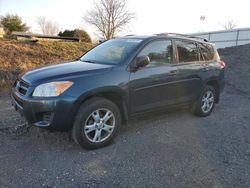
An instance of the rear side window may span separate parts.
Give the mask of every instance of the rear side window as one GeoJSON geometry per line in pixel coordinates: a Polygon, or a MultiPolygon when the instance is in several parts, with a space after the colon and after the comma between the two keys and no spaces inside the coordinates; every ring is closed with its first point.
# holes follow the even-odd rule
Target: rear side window
{"type": "Polygon", "coordinates": [[[201,55],[202,60],[201,58],[201,60],[205,61],[209,61],[214,60],[214,58],[215,54],[213,46],[209,44],[202,43],[198,43],[199,49],[200,47],[201,55]]]}
{"type": "Polygon", "coordinates": [[[199,61],[199,51],[195,42],[190,41],[186,40],[176,40],[176,45],[178,53],[179,61],[179,63],[191,62],[195,62],[199,61]]]}
{"type": "Polygon", "coordinates": [[[144,55],[148,56],[150,60],[150,64],[147,66],[158,66],[165,65],[173,63],[173,55],[172,44],[171,40],[158,40],[150,43],[140,52],[138,56],[144,56],[144,55]]]}

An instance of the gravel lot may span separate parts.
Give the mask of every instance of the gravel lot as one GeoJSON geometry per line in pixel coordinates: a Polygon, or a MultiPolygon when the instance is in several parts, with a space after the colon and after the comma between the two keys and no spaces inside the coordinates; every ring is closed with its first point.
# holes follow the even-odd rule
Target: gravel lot
{"type": "Polygon", "coordinates": [[[24,120],[10,107],[10,101],[8,97],[0,97],[0,136],[1,140],[0,149],[0,187],[129,187],[236,187],[250,187],[250,103],[249,84],[244,80],[244,85],[236,86],[241,81],[228,76],[233,73],[230,69],[231,65],[229,61],[226,89],[221,97],[221,101],[210,116],[205,118],[195,117],[186,110],[180,110],[175,112],[146,115],[130,121],[127,126],[123,126],[112,144],[104,148],[90,151],[82,149],[73,142],[69,133],[42,131],[34,127],[27,127],[24,120]]]}

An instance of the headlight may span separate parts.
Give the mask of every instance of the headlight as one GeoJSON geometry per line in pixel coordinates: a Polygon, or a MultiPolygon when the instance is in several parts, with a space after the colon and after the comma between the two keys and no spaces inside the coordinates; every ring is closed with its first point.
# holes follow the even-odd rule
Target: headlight
{"type": "Polygon", "coordinates": [[[67,81],[60,81],[56,82],[53,82],[42,84],[36,87],[33,93],[33,96],[38,97],[53,97],[58,96],[73,85],[73,82],[67,81]]]}

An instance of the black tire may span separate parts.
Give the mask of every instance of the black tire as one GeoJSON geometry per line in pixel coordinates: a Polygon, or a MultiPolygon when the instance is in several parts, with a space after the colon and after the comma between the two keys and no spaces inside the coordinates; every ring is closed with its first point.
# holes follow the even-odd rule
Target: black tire
{"type": "Polygon", "coordinates": [[[102,147],[107,145],[112,141],[115,136],[118,129],[121,124],[121,116],[120,111],[116,104],[104,98],[99,97],[95,97],[86,101],[81,105],[75,118],[75,119],[72,132],[72,136],[76,143],[77,143],[82,147],[86,149],[94,149],[102,147]],[[111,133],[107,131],[103,128],[106,123],[101,119],[106,117],[104,117],[106,113],[104,112],[109,112],[109,113],[111,117],[108,121],[110,121],[112,125],[113,128],[111,128],[112,132],[111,133]],[[93,126],[88,124],[87,120],[88,121],[92,121],[93,125],[97,126],[96,124],[99,126],[104,123],[103,127],[95,128],[90,133],[86,133],[86,129],[88,132],[87,126],[93,126]],[[103,133],[108,135],[105,140],[101,141],[102,140],[96,141],[94,142],[96,135],[99,130],[101,136],[98,136],[98,138],[102,137],[103,133]],[[99,121],[96,121],[96,116],[92,115],[96,113],[98,109],[98,113],[99,121]],[[103,116],[100,114],[103,113],[103,116]],[[103,123],[99,122],[103,121],[103,123]],[[93,139],[92,141],[89,139],[93,139]]]}
{"type": "Polygon", "coordinates": [[[198,99],[194,104],[192,108],[192,112],[196,115],[198,116],[205,117],[209,115],[210,115],[214,108],[216,99],[216,92],[214,88],[214,87],[208,85],[206,86],[205,86],[201,93],[200,97],[198,99]],[[204,110],[203,106],[204,104],[203,98],[204,98],[206,94],[209,94],[207,93],[211,93],[213,98],[213,102],[210,104],[209,102],[209,108],[206,109],[208,110],[204,110]]]}

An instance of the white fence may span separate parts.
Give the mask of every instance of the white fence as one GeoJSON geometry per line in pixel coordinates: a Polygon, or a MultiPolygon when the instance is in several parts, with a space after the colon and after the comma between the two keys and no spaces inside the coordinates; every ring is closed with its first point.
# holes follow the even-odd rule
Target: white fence
{"type": "Polygon", "coordinates": [[[227,47],[234,46],[242,45],[250,43],[250,28],[242,28],[240,29],[225,30],[221,31],[208,32],[194,33],[189,35],[191,35],[200,37],[208,39],[210,42],[215,43],[216,47],[219,48],[223,48],[227,47]]]}

